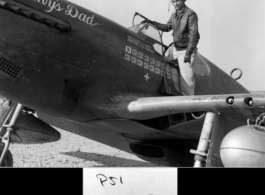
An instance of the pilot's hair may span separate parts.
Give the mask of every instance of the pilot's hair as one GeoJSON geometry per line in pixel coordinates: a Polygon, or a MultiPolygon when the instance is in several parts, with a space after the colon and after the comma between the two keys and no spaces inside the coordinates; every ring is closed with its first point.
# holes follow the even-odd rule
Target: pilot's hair
{"type": "MultiPolygon", "coordinates": [[[[171,0],[169,1],[169,5],[168,8],[169,6],[168,11],[170,11],[170,3],[171,5],[173,0],[171,0]]],[[[186,0],[181,0],[185,3],[186,0]]]]}
{"type": "MultiPolygon", "coordinates": [[[[171,4],[173,0],[170,0],[170,2],[171,4]]],[[[187,0],[182,0],[184,2],[187,0]]]]}

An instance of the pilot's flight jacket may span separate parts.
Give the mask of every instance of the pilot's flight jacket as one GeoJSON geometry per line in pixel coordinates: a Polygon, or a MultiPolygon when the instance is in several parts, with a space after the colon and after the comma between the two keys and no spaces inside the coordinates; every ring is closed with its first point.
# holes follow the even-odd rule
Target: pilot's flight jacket
{"type": "Polygon", "coordinates": [[[161,24],[157,22],[152,21],[152,24],[156,26],[159,30],[163,31],[168,32],[173,29],[173,33],[174,43],[177,50],[181,50],[185,49],[187,54],[191,55],[195,49],[199,41],[200,37],[198,30],[198,19],[197,15],[194,11],[189,8],[185,6],[185,7],[179,14],[177,11],[173,12],[167,24],[161,24]]]}

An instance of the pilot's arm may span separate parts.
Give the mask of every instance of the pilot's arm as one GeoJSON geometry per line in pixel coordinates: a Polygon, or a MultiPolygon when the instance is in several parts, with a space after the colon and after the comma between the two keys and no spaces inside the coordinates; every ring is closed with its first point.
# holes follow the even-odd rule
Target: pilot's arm
{"type": "Polygon", "coordinates": [[[164,32],[170,32],[168,31],[172,30],[172,22],[171,17],[168,22],[166,23],[168,24],[163,24],[153,21],[147,19],[140,23],[149,23],[153,25],[158,29],[164,32]]]}
{"type": "Polygon", "coordinates": [[[189,40],[188,45],[186,50],[188,55],[191,55],[197,46],[197,45],[199,41],[200,37],[198,29],[198,18],[196,13],[192,13],[192,15],[190,15],[188,19],[189,21],[188,20],[189,36],[190,37],[189,40]]]}

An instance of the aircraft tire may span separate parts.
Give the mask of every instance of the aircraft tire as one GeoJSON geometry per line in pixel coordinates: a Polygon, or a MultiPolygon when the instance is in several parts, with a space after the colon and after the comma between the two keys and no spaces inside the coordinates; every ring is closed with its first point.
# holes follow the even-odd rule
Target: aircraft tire
{"type": "MultiPolygon", "coordinates": [[[[13,167],[13,158],[11,152],[8,150],[3,161],[2,165],[0,165],[0,167],[13,167]]],[[[0,155],[1,155],[4,149],[4,147],[2,146],[0,146],[0,155]]]]}

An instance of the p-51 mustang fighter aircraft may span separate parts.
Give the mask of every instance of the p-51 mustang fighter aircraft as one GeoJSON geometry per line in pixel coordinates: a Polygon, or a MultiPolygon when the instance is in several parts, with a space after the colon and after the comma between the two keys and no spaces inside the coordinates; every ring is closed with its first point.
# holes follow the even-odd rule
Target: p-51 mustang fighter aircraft
{"type": "MultiPolygon", "coordinates": [[[[9,100],[9,104],[3,104],[1,111],[2,120],[0,132],[1,144],[1,157],[0,162],[2,166],[12,166],[13,158],[8,148],[11,142],[23,144],[52,142],[60,140],[60,133],[51,126],[54,126],[133,154],[147,161],[168,166],[218,167],[223,166],[265,166],[265,130],[264,126],[265,116],[265,94],[251,94],[234,79],[199,54],[195,60],[195,96],[184,96],[180,93],[182,80],[178,66],[165,58],[165,54],[171,47],[164,45],[160,31],[150,24],[136,24],[128,29],[93,12],[67,1],[59,0],[0,0],[0,94],[9,100]]],[[[137,13],[135,17],[144,17],[137,13]]]]}

